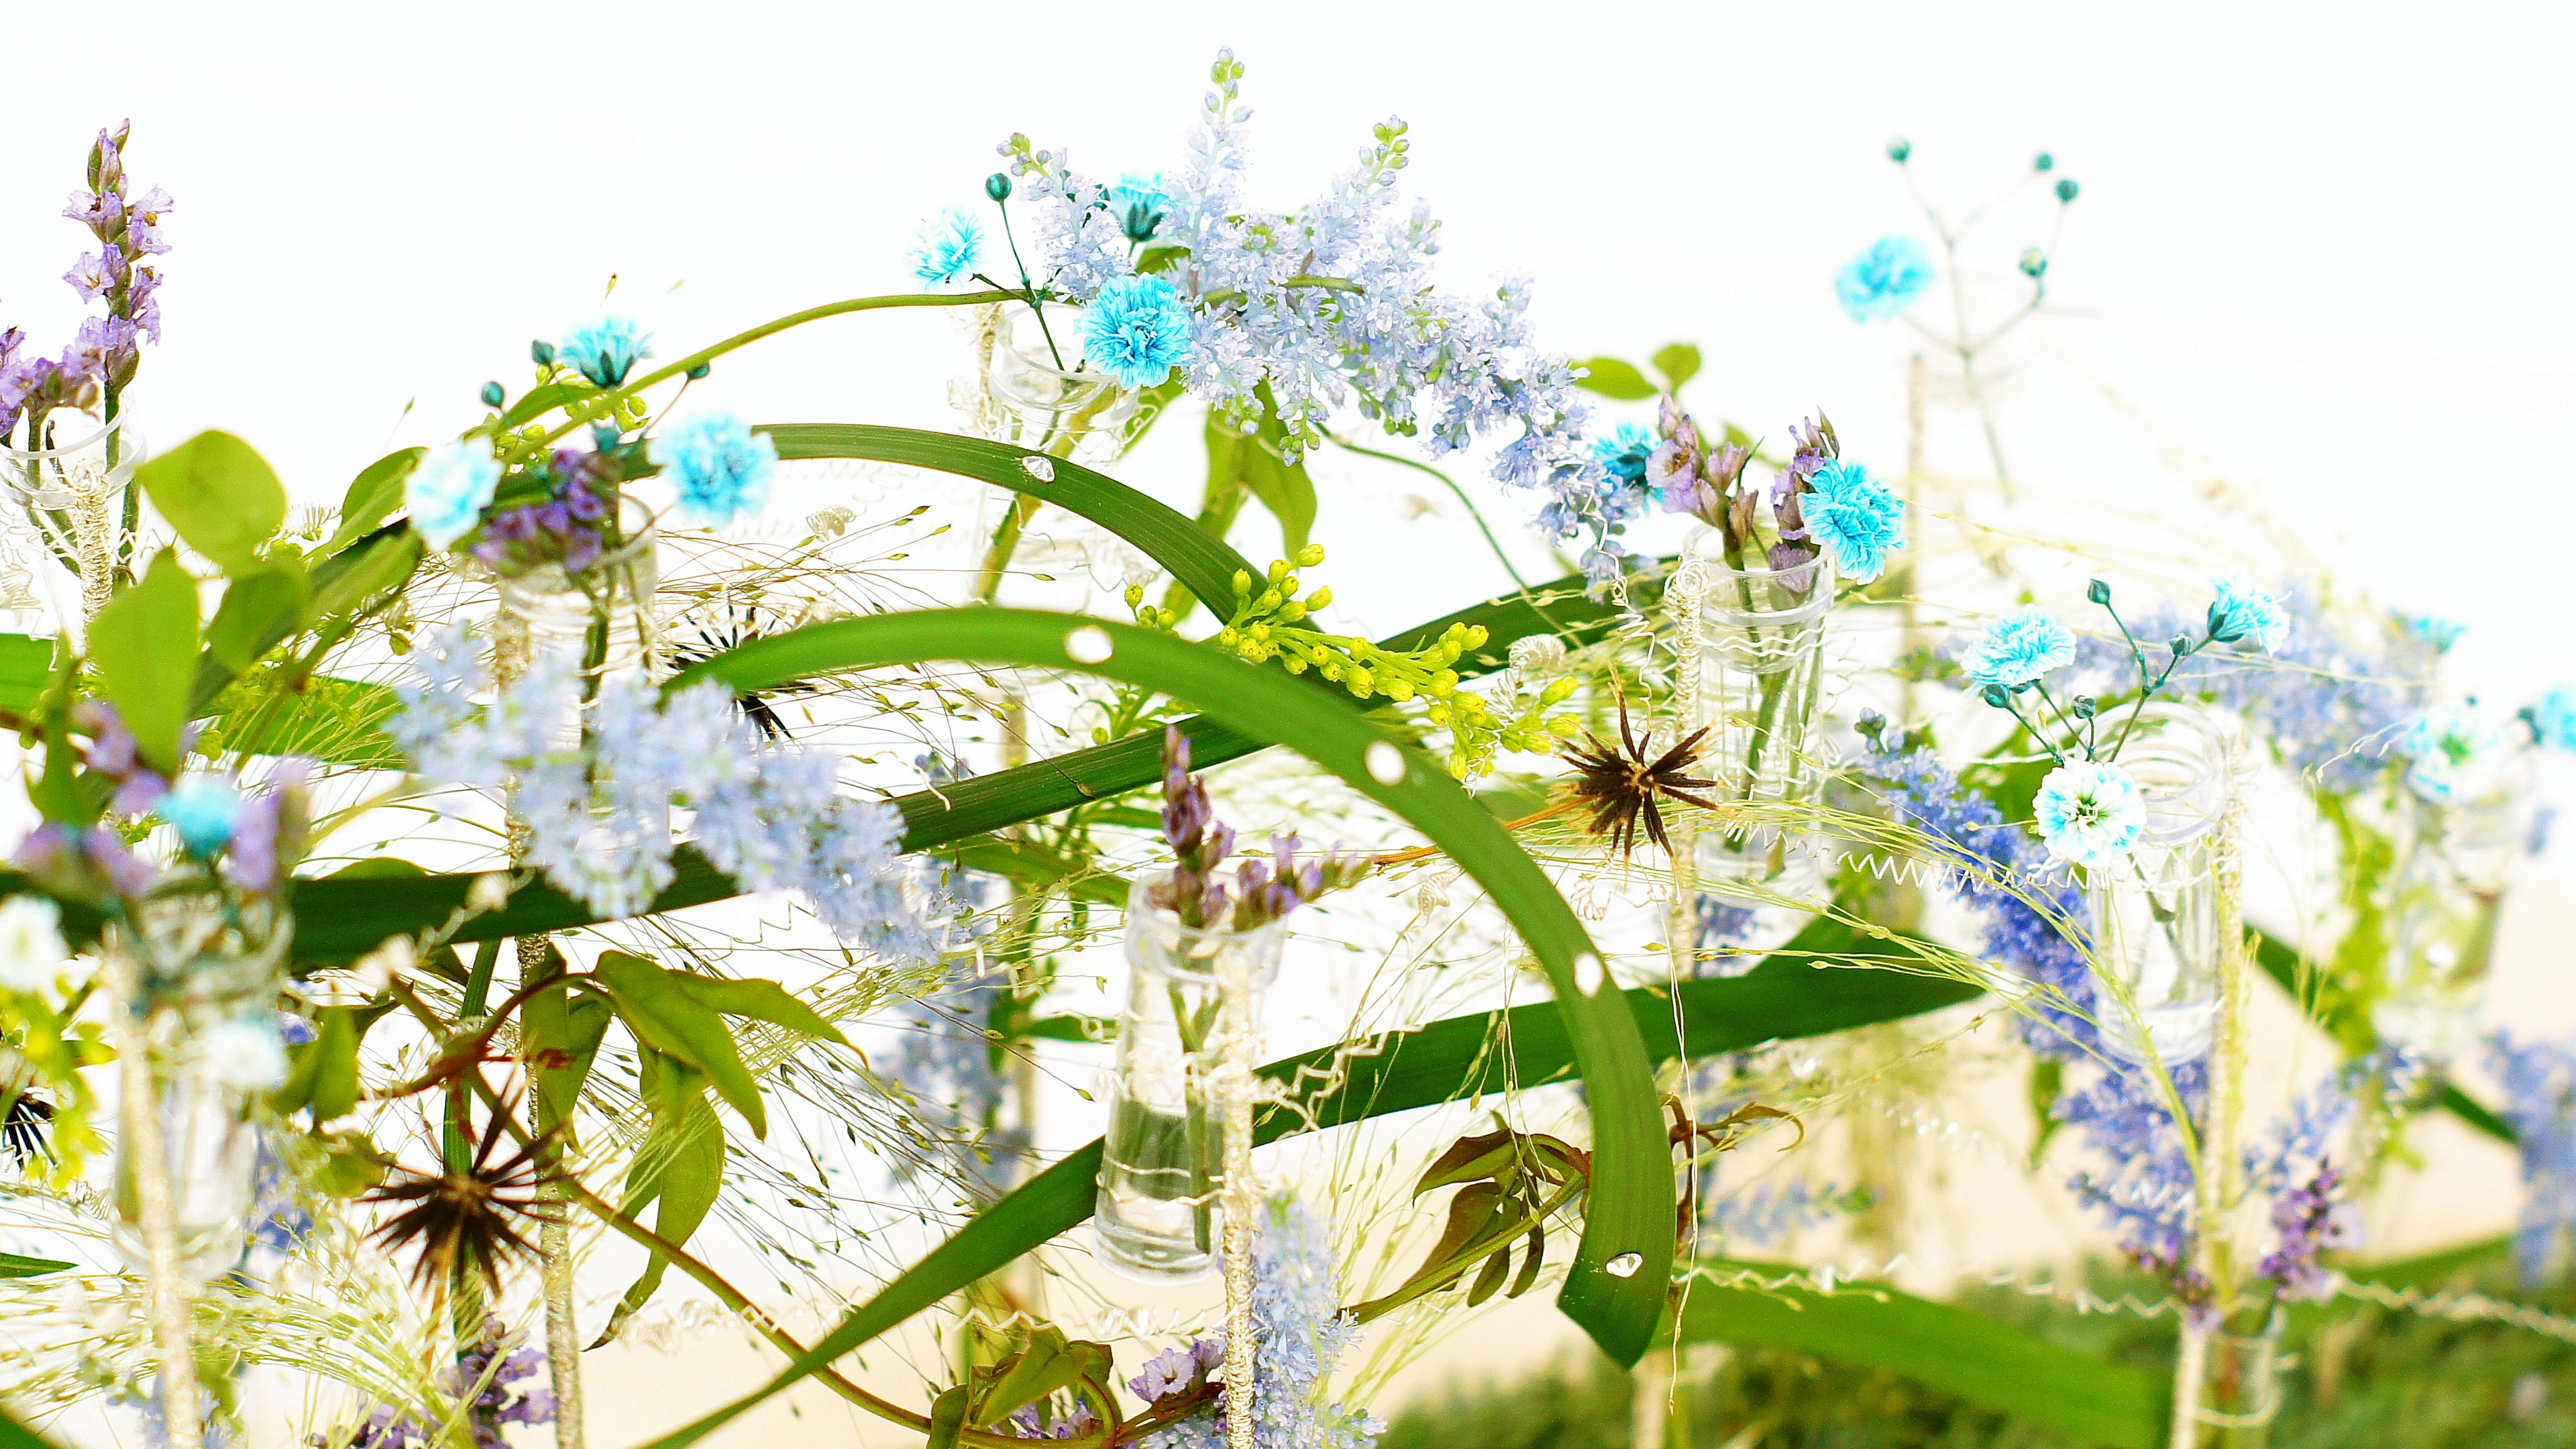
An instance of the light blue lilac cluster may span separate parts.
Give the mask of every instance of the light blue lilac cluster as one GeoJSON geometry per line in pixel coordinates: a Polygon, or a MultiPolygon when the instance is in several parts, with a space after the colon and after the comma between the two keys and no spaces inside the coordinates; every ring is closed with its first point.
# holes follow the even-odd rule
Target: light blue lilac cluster
{"type": "MultiPolygon", "coordinates": [[[[915,1117],[931,1129],[938,1152],[954,1177],[991,1191],[1013,1185],[1008,1163],[1021,1159],[1030,1146],[1024,1130],[995,1131],[994,1121],[1005,1094],[1002,1045],[994,1036],[994,1020],[1010,1004],[1012,988],[1008,973],[997,969],[965,973],[918,997],[905,999],[890,1013],[897,1035],[890,1048],[876,1058],[878,1073],[902,1092],[915,1117]]],[[[979,872],[960,872],[946,881],[945,892],[960,908],[972,933],[986,934],[997,919],[983,908],[1000,897],[999,881],[979,872]]],[[[934,786],[952,777],[942,769],[931,772],[934,786]]]]}
{"type": "MultiPolygon", "coordinates": [[[[1251,1412],[1258,1449],[1367,1449],[1385,1426],[1365,1413],[1325,1399],[1330,1376],[1360,1331],[1341,1309],[1332,1256],[1319,1228],[1293,1196],[1283,1195],[1267,1203],[1256,1226],[1253,1254],[1252,1318],[1257,1346],[1251,1412]]],[[[1208,1370],[1222,1363],[1224,1343],[1221,1334],[1157,1358],[1130,1386],[1142,1397],[1151,1388],[1180,1393],[1203,1381],[1208,1370]]],[[[1144,1441],[1145,1449],[1225,1449],[1227,1404],[1222,1390],[1212,1406],[1144,1441]]]]}
{"type": "Polygon", "coordinates": [[[1729,1251],[1770,1248],[1793,1233],[1828,1221],[1852,1206],[1851,1195],[1830,1184],[1820,1190],[1801,1179],[1778,1184],[1767,1178],[1728,1195],[1715,1193],[1716,1164],[1703,1168],[1703,1195],[1708,1205],[1702,1215],[1703,1229],[1720,1239],[1729,1251]]]}
{"type": "MultiPolygon", "coordinates": [[[[542,1372],[548,1360],[542,1349],[518,1345],[497,1317],[487,1320],[480,1343],[461,1355],[442,1377],[449,1394],[467,1399],[465,1424],[477,1449],[509,1449],[501,1426],[514,1423],[537,1427],[554,1422],[556,1408],[551,1390],[526,1382],[542,1372]]],[[[422,1423],[418,1416],[378,1404],[347,1442],[347,1449],[407,1449],[451,1442],[444,1433],[422,1423]]],[[[339,1442],[317,1433],[309,1441],[317,1449],[339,1442]]]]}
{"type": "Polygon", "coordinates": [[[584,714],[581,677],[567,657],[546,654],[484,707],[474,701],[489,685],[473,640],[461,624],[426,639],[412,657],[424,680],[398,690],[404,706],[386,730],[426,777],[489,790],[514,789],[513,807],[530,829],[529,858],[558,887],[610,919],[636,914],[674,877],[672,807],[692,809],[695,846],[746,890],[800,893],[842,941],[896,960],[935,959],[936,944],[906,895],[901,816],[892,806],[840,796],[832,754],[768,738],[745,721],[730,690],[709,680],[664,697],[637,672],[620,672],[599,680],[580,748],[565,745],[584,714]]]}
{"type": "Polygon", "coordinates": [[[1424,204],[1399,211],[1396,187],[1411,146],[1400,119],[1379,124],[1357,164],[1316,201],[1289,214],[1258,209],[1242,195],[1251,111],[1239,102],[1243,65],[1222,51],[1183,165],[1162,176],[1110,185],[1073,171],[1067,155],[1014,135],[1000,147],[1035,218],[1033,282],[1053,297],[1110,306],[1116,324],[1103,326],[1133,387],[1177,364],[1189,390],[1246,425],[1263,414],[1265,389],[1286,429],[1289,461],[1321,445],[1332,413],[1347,402],[1391,434],[1417,438],[1434,456],[1459,452],[1487,435],[1508,434],[1492,468],[1499,482],[1544,494],[1541,522],[1554,536],[1597,543],[1611,522],[1618,490],[1587,445],[1572,363],[1536,347],[1527,322],[1528,286],[1509,278],[1478,297],[1439,292],[1432,282],[1439,227],[1424,204]],[[1186,348],[1170,328],[1186,320],[1186,348]]]}
{"type": "Polygon", "coordinates": [[[2490,1062],[2508,1098],[2501,1114],[2516,1132],[2526,1193],[2514,1242],[2517,1264],[2526,1282],[2536,1287],[2563,1274],[2576,1259],[2576,1039],[2516,1041],[2510,1034],[2500,1033],[2490,1042],[2490,1062]]]}
{"type": "Polygon", "coordinates": [[[161,227],[175,203],[160,187],[130,197],[122,152],[130,137],[130,121],[100,132],[87,160],[87,190],[73,193],[63,215],[88,227],[99,248],[82,256],[62,279],[86,302],[104,302],[106,315],[86,317],[60,357],[22,356],[26,336],[16,327],[0,330],[0,441],[7,440],[22,418],[26,421],[25,447],[42,449],[66,440],[49,437],[43,427],[46,414],[57,408],[90,411],[125,388],[137,372],[141,343],[161,341],[162,319],[156,296],[161,274],[146,260],[171,250],[161,227]]]}

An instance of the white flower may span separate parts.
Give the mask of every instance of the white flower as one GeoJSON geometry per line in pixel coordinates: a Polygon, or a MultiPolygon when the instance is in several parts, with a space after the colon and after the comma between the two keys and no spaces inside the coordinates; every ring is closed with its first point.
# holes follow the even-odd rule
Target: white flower
{"type": "Polygon", "coordinates": [[[285,1084],[289,1065],[274,1016],[268,1019],[235,1016],[215,1023],[199,1033],[195,1042],[204,1062],[224,1085],[240,1093],[266,1092],[285,1084]]]}
{"type": "Polygon", "coordinates": [[[16,894],[0,904],[0,989],[27,995],[42,993],[53,985],[69,953],[60,931],[58,906],[48,898],[30,894],[16,894]]]}
{"type": "Polygon", "coordinates": [[[2467,705],[2436,705],[2414,721],[2397,741],[2396,751],[2413,762],[2406,779],[2417,795],[2436,804],[2479,798],[2498,785],[2507,756],[2506,738],[2496,724],[2467,705]]]}
{"type": "Polygon", "coordinates": [[[2115,765],[2090,760],[2061,765],[2044,779],[2035,801],[2036,822],[2048,852],[2055,859],[2096,869],[2111,864],[2131,850],[2143,828],[2146,813],[2143,798],[2132,776],[2115,765]]]}

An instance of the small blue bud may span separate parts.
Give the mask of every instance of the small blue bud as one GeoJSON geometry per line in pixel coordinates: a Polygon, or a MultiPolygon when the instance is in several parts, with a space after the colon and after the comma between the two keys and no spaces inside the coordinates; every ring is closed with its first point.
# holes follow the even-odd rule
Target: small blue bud
{"type": "Polygon", "coordinates": [[[2043,277],[2049,265],[2045,254],[2039,247],[2029,247],[2022,252],[2019,259],[2019,268],[2023,274],[2035,281],[2043,277]]]}
{"type": "Polygon", "coordinates": [[[556,353],[553,345],[543,340],[533,340],[530,347],[530,354],[537,367],[549,367],[554,361],[556,353]]]}
{"type": "Polygon", "coordinates": [[[2055,185],[2055,194],[2061,203],[2070,203],[2078,196],[2080,189],[2077,182],[2071,178],[2061,178],[2055,185]]]}
{"type": "Polygon", "coordinates": [[[486,407],[498,409],[503,405],[506,395],[503,385],[496,381],[488,381],[480,391],[480,399],[486,407]]]}
{"type": "Polygon", "coordinates": [[[2095,717],[2098,707],[2098,702],[2095,697],[2088,695],[2075,695],[2071,702],[2071,711],[2078,720],[2089,720],[2095,717]]]}
{"type": "Polygon", "coordinates": [[[2096,578],[2088,581],[2087,592],[2088,601],[2096,605],[2108,605],[2112,596],[2110,586],[2103,580],[2096,578]]]}
{"type": "Polygon", "coordinates": [[[711,362],[701,362],[688,369],[685,374],[686,378],[691,381],[702,380],[711,375],[711,362]]]}
{"type": "Polygon", "coordinates": [[[1886,153],[1891,161],[1901,165],[1906,163],[1910,157],[1911,149],[1910,141],[1902,137],[1891,138],[1886,147],[1886,153]]]}
{"type": "Polygon", "coordinates": [[[1007,200],[1012,195],[1013,185],[1007,174],[1000,172],[994,172],[985,179],[984,188],[989,199],[997,203],[1007,200]]]}
{"type": "Polygon", "coordinates": [[[2052,170],[2054,165],[2054,159],[2051,153],[2043,151],[2035,156],[2033,164],[2035,172],[2046,173],[2052,170]]]}
{"type": "Polygon", "coordinates": [[[2004,708],[2008,706],[2010,694],[2004,687],[1998,684],[1989,684],[1982,689],[1982,697],[1991,707],[2004,708]]]}

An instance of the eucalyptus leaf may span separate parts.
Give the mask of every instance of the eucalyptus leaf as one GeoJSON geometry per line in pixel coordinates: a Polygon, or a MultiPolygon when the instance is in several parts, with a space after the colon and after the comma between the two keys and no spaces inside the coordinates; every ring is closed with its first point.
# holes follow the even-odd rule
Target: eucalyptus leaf
{"type": "Polygon", "coordinates": [[[140,465],[135,475],[156,508],[190,546],[232,575],[244,574],[257,563],[261,547],[275,536],[287,513],[287,495],[273,470],[248,443],[229,433],[209,430],[140,465]]]}
{"type": "Polygon", "coordinates": [[[311,585],[300,562],[290,557],[273,557],[234,574],[206,634],[205,647],[214,658],[236,674],[244,672],[280,640],[301,630],[311,601],[311,585]]]}
{"type": "Polygon", "coordinates": [[[1574,364],[1589,374],[1577,380],[1576,385],[1585,390],[1621,401],[1636,401],[1656,397],[1658,390],[1634,364],[1601,355],[1574,364]]]}
{"type": "Polygon", "coordinates": [[[1651,363],[1664,378],[1666,391],[1677,392],[1702,369],[1701,350],[1694,344],[1672,343],[1658,350],[1651,358],[1651,363]]]}
{"type": "Polygon", "coordinates": [[[102,691],[134,735],[145,762],[164,776],[176,777],[180,735],[190,716],[189,684],[197,666],[199,608],[197,583],[180,565],[174,550],[165,549],[153,559],[143,579],[114,595],[88,624],[87,654],[98,669],[102,691]]]}

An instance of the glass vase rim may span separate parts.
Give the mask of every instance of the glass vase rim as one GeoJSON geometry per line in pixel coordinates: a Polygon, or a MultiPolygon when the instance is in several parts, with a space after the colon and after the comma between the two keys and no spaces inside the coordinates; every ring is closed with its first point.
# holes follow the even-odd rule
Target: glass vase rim
{"type": "MultiPolygon", "coordinates": [[[[130,410],[121,409],[116,416],[100,423],[96,430],[72,442],[41,449],[22,448],[0,440],[0,456],[14,460],[37,461],[53,460],[85,451],[120,433],[132,417],[130,410]]],[[[67,409],[82,417],[91,416],[83,409],[67,409]]]]}
{"type": "Polygon", "coordinates": [[[626,540],[613,551],[605,551],[578,574],[562,568],[560,560],[548,560],[518,575],[501,574],[497,569],[491,573],[498,587],[524,594],[586,593],[576,580],[592,577],[620,565],[632,562],[658,543],[658,524],[662,514],[643,500],[621,489],[618,494],[618,507],[622,515],[629,506],[643,514],[640,526],[626,530],[626,540]],[[565,582],[564,588],[531,588],[524,583],[549,568],[555,569],[565,582]]]}

